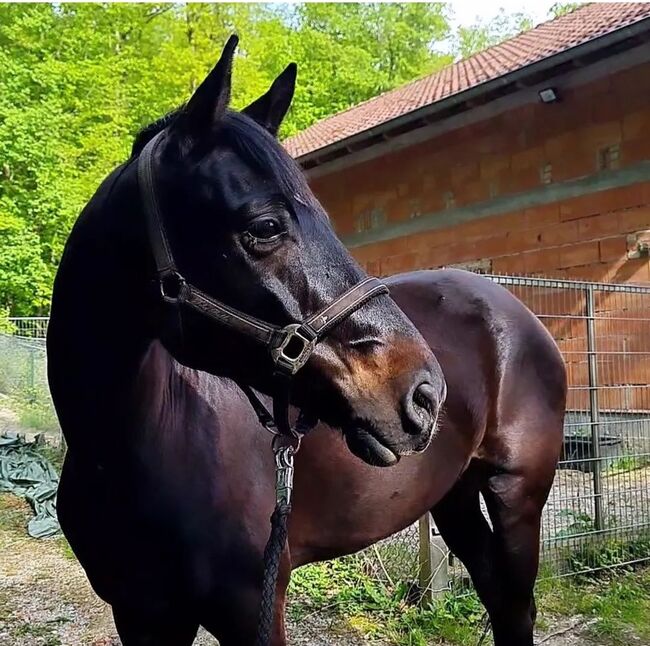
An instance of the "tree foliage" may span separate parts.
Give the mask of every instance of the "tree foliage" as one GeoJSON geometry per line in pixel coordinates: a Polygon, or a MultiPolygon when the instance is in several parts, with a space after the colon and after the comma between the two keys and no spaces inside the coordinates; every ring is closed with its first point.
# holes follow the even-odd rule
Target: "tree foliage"
{"type": "MultiPolygon", "coordinates": [[[[298,92],[282,133],[287,136],[327,116],[448,64],[456,53],[441,54],[435,46],[451,37],[446,3],[363,4],[190,4],[57,3],[53,4],[0,4],[0,307],[16,315],[47,313],[52,281],[71,224],[105,175],[128,156],[133,136],[143,126],[183,103],[215,62],[228,36],[235,31],[243,38],[234,64],[233,106],[242,107],[263,93],[290,60],[299,63],[298,92]]],[[[526,26],[524,19],[513,22],[503,13],[501,23],[462,32],[460,51],[466,55],[526,26]]]]}
{"type": "Polygon", "coordinates": [[[474,25],[466,27],[462,26],[458,29],[457,38],[457,49],[461,58],[466,58],[478,52],[488,48],[531,28],[533,24],[531,17],[525,13],[507,13],[504,9],[500,9],[498,14],[490,20],[479,20],[474,25]]]}
{"type": "Polygon", "coordinates": [[[583,6],[586,3],[580,2],[571,2],[567,3],[557,3],[553,4],[550,8],[550,14],[555,18],[568,14],[583,6]]]}

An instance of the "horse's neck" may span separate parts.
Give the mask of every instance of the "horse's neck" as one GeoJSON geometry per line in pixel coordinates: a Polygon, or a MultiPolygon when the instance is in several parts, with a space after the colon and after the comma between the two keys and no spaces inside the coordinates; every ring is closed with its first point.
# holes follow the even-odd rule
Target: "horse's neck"
{"type": "Polygon", "coordinates": [[[158,439],[162,433],[172,433],[183,432],[187,418],[193,415],[199,400],[207,401],[209,406],[216,387],[216,379],[181,365],[172,358],[159,341],[152,341],[143,357],[133,381],[132,406],[137,427],[136,432],[140,437],[153,433],[158,439]]]}
{"type": "Polygon", "coordinates": [[[144,224],[133,206],[137,201],[137,189],[131,169],[117,171],[104,182],[75,225],[68,241],[55,283],[48,339],[48,369],[51,389],[61,424],[71,449],[79,442],[87,449],[111,440],[120,441],[120,435],[133,418],[132,393],[152,340],[148,327],[147,294],[147,261],[143,243],[144,224]]]}
{"type": "Polygon", "coordinates": [[[155,338],[151,322],[152,294],[144,217],[136,211],[138,198],[133,166],[117,171],[104,182],[76,224],[70,237],[56,278],[48,338],[48,369],[51,389],[64,434],[72,451],[104,453],[135,446],[139,437],[151,432],[166,433],[171,443],[173,434],[186,434],[187,423],[210,425],[216,429],[216,411],[233,398],[232,386],[219,379],[180,366],[155,338]]]}

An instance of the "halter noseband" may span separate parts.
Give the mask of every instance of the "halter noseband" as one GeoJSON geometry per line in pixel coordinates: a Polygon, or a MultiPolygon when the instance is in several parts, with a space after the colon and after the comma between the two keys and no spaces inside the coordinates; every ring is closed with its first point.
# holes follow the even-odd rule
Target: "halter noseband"
{"type": "MultiPolygon", "coordinates": [[[[283,327],[279,327],[242,312],[221,302],[187,282],[176,266],[163,223],[162,213],[155,190],[154,153],[164,130],[150,140],[142,150],[137,163],[138,182],[146,218],[148,235],[154,257],[161,298],[166,302],[176,306],[186,305],[216,322],[254,340],[268,349],[274,368],[274,375],[286,383],[308,361],[316,346],[328,332],[368,301],[376,296],[388,293],[388,288],[376,278],[368,277],[341,295],[330,304],[298,323],[292,323],[283,327]]],[[[274,396],[274,413],[277,429],[284,434],[294,434],[288,423],[288,387],[285,394],[274,396]]],[[[248,386],[242,386],[264,425],[269,427],[269,414],[263,419],[262,411],[263,405],[248,386]]]]}

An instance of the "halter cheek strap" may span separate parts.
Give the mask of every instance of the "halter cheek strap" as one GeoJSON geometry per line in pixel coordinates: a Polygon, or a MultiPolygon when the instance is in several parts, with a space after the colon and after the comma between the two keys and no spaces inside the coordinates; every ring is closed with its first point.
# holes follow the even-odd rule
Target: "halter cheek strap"
{"type": "MultiPolygon", "coordinates": [[[[175,306],[186,306],[202,314],[211,320],[253,340],[267,349],[274,367],[274,375],[280,383],[274,395],[274,414],[277,432],[295,435],[288,421],[289,380],[306,364],[317,345],[332,329],[368,301],[379,295],[388,293],[388,288],[376,278],[368,277],[348,290],[329,304],[307,318],[301,323],[294,323],[281,327],[266,322],[230,306],[210,296],[187,281],[177,267],[165,229],[160,205],[155,188],[155,150],[164,135],[164,130],[150,140],[140,153],[137,169],[139,187],[144,207],[148,235],[155,262],[157,278],[162,300],[175,306]]],[[[268,420],[259,414],[261,403],[259,399],[253,400],[249,386],[242,386],[265,427],[269,427],[268,420]]]]}

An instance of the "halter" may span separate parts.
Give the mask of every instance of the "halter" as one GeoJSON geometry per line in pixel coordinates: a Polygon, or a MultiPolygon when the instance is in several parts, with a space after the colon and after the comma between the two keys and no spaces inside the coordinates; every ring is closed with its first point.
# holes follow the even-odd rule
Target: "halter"
{"type": "Polygon", "coordinates": [[[205,293],[187,281],[177,267],[165,229],[161,209],[155,189],[155,174],[154,153],[163,135],[163,130],[146,144],[139,156],[137,169],[140,192],[143,201],[149,239],[155,262],[160,295],[163,301],[177,307],[186,306],[202,314],[213,321],[251,339],[267,349],[273,366],[273,375],[283,386],[274,393],[274,416],[270,415],[248,385],[241,385],[264,426],[268,429],[284,435],[299,437],[288,421],[289,396],[288,391],[290,380],[306,363],[314,351],[317,344],[337,325],[368,301],[379,295],[388,293],[388,288],[375,277],[366,278],[337,298],[331,303],[305,319],[300,323],[292,323],[280,328],[232,307],[205,293]]]}

